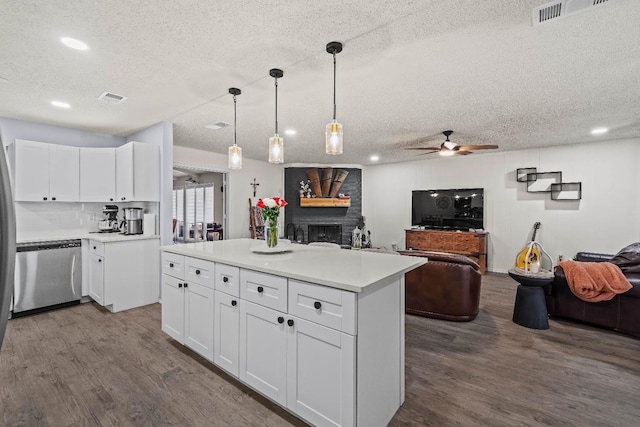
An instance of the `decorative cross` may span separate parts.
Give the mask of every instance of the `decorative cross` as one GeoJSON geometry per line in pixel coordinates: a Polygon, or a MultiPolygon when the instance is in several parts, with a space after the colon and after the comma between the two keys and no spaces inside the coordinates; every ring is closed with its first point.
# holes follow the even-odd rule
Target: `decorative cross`
{"type": "Polygon", "coordinates": [[[254,178],[253,181],[254,182],[249,184],[253,187],[253,197],[255,197],[256,196],[257,186],[261,185],[260,184],[256,182],[256,178],[254,178]]]}

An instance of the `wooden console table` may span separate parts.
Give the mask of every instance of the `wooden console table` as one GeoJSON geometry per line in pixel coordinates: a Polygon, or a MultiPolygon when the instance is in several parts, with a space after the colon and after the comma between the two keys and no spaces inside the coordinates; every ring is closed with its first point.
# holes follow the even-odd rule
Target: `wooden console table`
{"type": "Polygon", "coordinates": [[[480,267],[482,275],[486,273],[487,259],[487,238],[488,233],[432,230],[411,229],[406,230],[405,243],[406,248],[420,250],[445,252],[464,255],[474,260],[480,267]]]}

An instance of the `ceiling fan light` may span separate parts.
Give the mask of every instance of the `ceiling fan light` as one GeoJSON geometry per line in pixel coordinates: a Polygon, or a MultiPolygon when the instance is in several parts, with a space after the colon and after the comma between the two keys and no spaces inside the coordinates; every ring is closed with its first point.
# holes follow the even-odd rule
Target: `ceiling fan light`
{"type": "Polygon", "coordinates": [[[334,120],[326,126],[325,143],[326,154],[335,155],[339,155],[343,153],[343,128],[341,124],[334,120]]]}
{"type": "Polygon", "coordinates": [[[439,153],[440,156],[453,156],[455,153],[455,151],[451,150],[441,150],[439,153]]]}
{"type": "Polygon", "coordinates": [[[269,163],[283,163],[284,159],[284,149],[283,145],[284,139],[277,134],[269,139],[269,163]]]}
{"type": "Polygon", "coordinates": [[[242,169],[242,148],[236,145],[228,147],[228,168],[233,170],[242,169]]]}
{"type": "Polygon", "coordinates": [[[443,143],[444,147],[445,147],[450,150],[452,150],[458,145],[454,142],[452,142],[447,140],[443,143]]]}

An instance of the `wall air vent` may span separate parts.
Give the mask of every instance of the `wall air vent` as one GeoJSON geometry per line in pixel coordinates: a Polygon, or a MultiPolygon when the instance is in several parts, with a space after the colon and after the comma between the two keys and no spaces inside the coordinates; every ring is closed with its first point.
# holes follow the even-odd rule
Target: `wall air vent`
{"type": "Polygon", "coordinates": [[[535,26],[562,18],[585,10],[591,7],[606,3],[610,0],[556,0],[556,1],[539,6],[533,9],[532,16],[532,25],[535,26]]]}
{"type": "Polygon", "coordinates": [[[98,98],[99,100],[112,104],[119,104],[123,102],[123,101],[127,99],[127,97],[108,92],[103,92],[98,98]]]}

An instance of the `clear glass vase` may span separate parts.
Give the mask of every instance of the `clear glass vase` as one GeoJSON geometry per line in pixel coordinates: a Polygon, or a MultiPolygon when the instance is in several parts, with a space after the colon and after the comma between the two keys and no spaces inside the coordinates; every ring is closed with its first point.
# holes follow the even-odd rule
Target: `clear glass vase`
{"type": "Polygon", "coordinates": [[[278,237],[279,233],[277,222],[272,223],[268,222],[270,223],[265,224],[265,240],[269,248],[277,247],[278,242],[278,237]]]}

